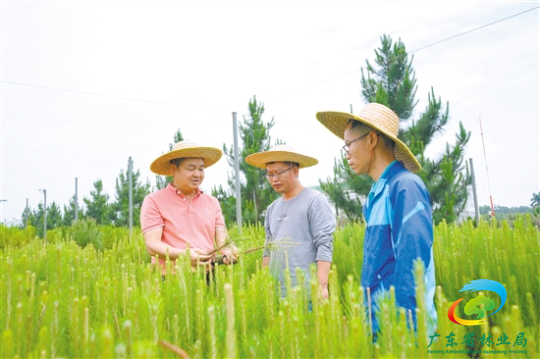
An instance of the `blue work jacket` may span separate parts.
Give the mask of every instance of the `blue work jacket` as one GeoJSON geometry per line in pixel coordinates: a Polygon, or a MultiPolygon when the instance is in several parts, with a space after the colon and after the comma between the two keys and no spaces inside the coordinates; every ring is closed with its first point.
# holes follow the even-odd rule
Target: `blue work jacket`
{"type": "Polygon", "coordinates": [[[416,319],[415,310],[417,306],[415,292],[415,286],[413,270],[413,261],[419,257],[424,263],[424,280],[426,288],[426,302],[430,328],[436,321],[436,313],[433,301],[435,290],[435,279],[433,253],[433,227],[431,207],[429,194],[422,180],[403,166],[402,162],[394,161],[385,170],[377,182],[373,184],[363,209],[364,217],[367,224],[364,241],[363,266],[361,281],[363,288],[370,288],[373,303],[372,310],[373,329],[375,334],[378,328],[376,316],[377,302],[390,287],[394,285],[396,302],[399,306],[412,311],[414,322],[416,328],[416,319]]]}

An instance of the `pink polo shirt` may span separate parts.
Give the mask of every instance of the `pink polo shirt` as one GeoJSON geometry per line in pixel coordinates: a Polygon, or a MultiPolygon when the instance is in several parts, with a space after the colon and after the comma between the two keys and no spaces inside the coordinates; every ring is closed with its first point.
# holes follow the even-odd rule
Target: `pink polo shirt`
{"type": "MultiPolygon", "coordinates": [[[[216,233],[216,227],[225,227],[222,213],[218,199],[199,190],[189,203],[184,195],[169,183],[168,186],[145,197],[141,210],[141,228],[143,233],[163,226],[162,242],[176,248],[185,249],[188,242],[191,248],[197,248],[208,251],[214,250],[214,240],[216,233]]],[[[160,258],[159,262],[164,266],[165,260],[160,258]]],[[[155,263],[155,257],[151,261],[155,263]]]]}

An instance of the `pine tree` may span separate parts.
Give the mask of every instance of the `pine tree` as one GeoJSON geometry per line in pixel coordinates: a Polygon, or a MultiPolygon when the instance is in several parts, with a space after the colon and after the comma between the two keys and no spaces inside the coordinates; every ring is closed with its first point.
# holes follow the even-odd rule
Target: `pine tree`
{"type": "Polygon", "coordinates": [[[31,221],[32,211],[29,207],[25,207],[25,208],[23,211],[21,216],[22,220],[22,228],[23,228],[27,225],[25,224],[32,225],[31,221]]]}
{"type": "Polygon", "coordinates": [[[83,200],[87,207],[86,216],[89,217],[94,218],[97,224],[106,225],[112,224],[113,214],[112,206],[109,202],[109,195],[103,191],[103,184],[101,179],[99,179],[93,183],[94,189],[90,193],[90,198],[84,198],[83,200]]]}
{"type": "Polygon", "coordinates": [[[540,206],[540,192],[536,193],[534,193],[532,194],[531,203],[531,207],[534,208],[540,206]]]}
{"type": "MultiPolygon", "coordinates": [[[[406,121],[410,119],[418,102],[415,98],[417,89],[415,74],[412,66],[413,56],[409,58],[404,44],[399,39],[395,44],[388,35],[382,35],[381,40],[381,47],[375,50],[375,65],[366,60],[366,71],[362,70],[362,95],[365,101],[381,103],[390,108],[397,114],[401,122],[398,137],[408,146],[418,159],[424,169],[418,175],[423,179],[430,194],[432,204],[434,221],[438,223],[444,219],[448,222],[453,222],[464,209],[468,196],[467,187],[472,181],[467,165],[463,160],[463,151],[470,138],[470,132],[466,131],[461,122],[454,145],[447,144],[444,153],[433,159],[425,157],[425,149],[432,141],[435,135],[441,133],[449,120],[449,104],[443,105],[441,99],[436,97],[433,88],[428,95],[428,104],[417,120],[413,120],[407,127],[406,121]]],[[[372,181],[368,178],[361,180],[350,170],[345,160],[339,159],[334,167],[334,177],[321,182],[321,186],[329,195],[333,202],[351,218],[349,214],[357,204],[357,199],[368,194],[372,181]],[[354,195],[349,198],[339,193],[347,190],[354,195]]],[[[361,218],[360,208],[354,214],[361,218]]]]}
{"type": "Polygon", "coordinates": [[[36,235],[42,238],[44,233],[43,229],[44,225],[44,216],[43,205],[42,203],[38,203],[37,210],[33,210],[29,211],[28,220],[28,225],[34,226],[36,229],[36,235]]]}
{"type": "MultiPolygon", "coordinates": [[[[65,204],[63,207],[63,213],[64,213],[63,217],[62,222],[64,226],[70,226],[74,223],[75,217],[75,195],[71,197],[67,206],[65,204]]],[[[79,206],[77,215],[78,219],[82,219],[84,217],[84,213],[83,208],[79,206]]]]}
{"type": "MultiPolygon", "coordinates": [[[[263,102],[257,102],[256,96],[249,100],[248,108],[250,114],[248,118],[243,117],[243,122],[239,126],[240,143],[239,154],[240,159],[239,169],[245,180],[241,182],[242,211],[242,218],[244,222],[250,223],[263,222],[266,209],[278,196],[265,178],[265,171],[247,164],[244,159],[251,154],[269,150],[271,141],[270,131],[274,124],[273,118],[267,123],[261,118],[265,111],[263,102]]],[[[212,194],[220,201],[225,218],[232,223],[236,220],[235,178],[233,172],[228,178],[229,190],[225,190],[221,185],[213,189],[212,194]]],[[[228,147],[224,143],[223,150],[230,166],[234,169],[235,158],[233,146],[228,147]]],[[[279,140],[275,144],[282,144],[279,140]]]]}
{"type": "Polygon", "coordinates": [[[54,200],[49,207],[47,209],[47,229],[53,229],[57,227],[62,226],[63,222],[62,221],[62,213],[60,208],[54,200]]]}
{"type": "MultiPolygon", "coordinates": [[[[44,221],[44,209],[42,203],[38,203],[37,210],[28,209],[28,225],[34,226],[36,229],[36,233],[39,237],[43,237],[44,221]]],[[[62,219],[62,215],[60,207],[59,207],[54,200],[47,208],[47,231],[51,230],[55,228],[63,225],[62,219]]],[[[23,212],[24,215],[26,213],[26,209],[23,212]]]]}
{"type": "Polygon", "coordinates": [[[371,185],[372,181],[368,176],[360,176],[356,175],[349,166],[345,158],[342,157],[334,160],[334,173],[332,178],[328,177],[326,181],[320,180],[319,182],[322,190],[327,193],[332,202],[334,203],[338,222],[340,217],[340,211],[349,221],[356,221],[362,219],[362,203],[360,197],[365,196],[371,185]]]}
{"type": "MultiPolygon", "coordinates": [[[[156,188],[159,190],[164,188],[170,183],[174,180],[172,176],[163,176],[157,175],[155,176],[156,182],[156,188]]],[[[169,151],[172,151],[174,143],[175,144],[176,143],[184,140],[183,136],[180,130],[179,128],[174,135],[173,140],[174,142],[169,144],[169,151]]]]}
{"type": "MultiPolygon", "coordinates": [[[[115,226],[129,226],[129,185],[128,168],[126,171],[122,170],[116,180],[115,191],[116,191],[115,200],[111,207],[115,226]]],[[[145,183],[140,182],[140,171],[138,170],[132,172],[132,193],[133,215],[133,226],[140,226],[140,212],[143,200],[150,192],[150,184],[148,181],[145,183]]]]}
{"type": "Polygon", "coordinates": [[[404,44],[399,40],[393,45],[390,37],[384,34],[381,39],[381,48],[375,50],[375,62],[378,67],[374,67],[367,59],[366,64],[367,79],[365,76],[363,67],[361,80],[362,92],[362,97],[368,102],[375,102],[383,104],[392,109],[402,121],[410,118],[415,107],[418,102],[415,98],[417,88],[415,75],[412,66],[413,57],[409,60],[404,44]]]}

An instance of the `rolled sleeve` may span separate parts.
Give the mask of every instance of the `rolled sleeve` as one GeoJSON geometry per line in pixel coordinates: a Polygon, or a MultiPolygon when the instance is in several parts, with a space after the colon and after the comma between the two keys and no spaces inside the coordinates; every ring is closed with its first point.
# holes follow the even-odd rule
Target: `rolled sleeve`
{"type": "Polygon", "coordinates": [[[310,207],[309,216],[309,221],[314,244],[317,251],[316,257],[316,261],[323,261],[332,262],[333,252],[333,236],[336,226],[336,222],[329,204],[324,196],[321,194],[316,196],[310,207]]]}
{"type": "Polygon", "coordinates": [[[144,200],[141,209],[140,220],[142,233],[164,226],[164,221],[160,211],[156,203],[151,197],[147,196],[144,200]]]}

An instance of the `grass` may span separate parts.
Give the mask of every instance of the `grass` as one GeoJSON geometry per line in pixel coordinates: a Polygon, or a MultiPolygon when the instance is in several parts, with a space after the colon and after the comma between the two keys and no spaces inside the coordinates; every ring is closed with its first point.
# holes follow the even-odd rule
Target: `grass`
{"type": "MultiPolygon", "coordinates": [[[[312,311],[308,310],[308,295],[304,287],[288,288],[288,297],[280,299],[277,284],[267,269],[261,269],[261,250],[244,254],[235,266],[217,266],[212,281],[207,285],[207,272],[201,268],[192,273],[188,257],[178,259],[175,269],[163,280],[160,271],[151,265],[142,237],[137,230],[130,242],[127,230],[95,226],[90,231],[100,242],[88,237],[75,241],[87,227],[56,229],[48,232],[48,243],[34,237],[36,232],[2,228],[1,265],[1,358],[68,357],[170,358],[179,356],[177,349],[183,350],[191,357],[211,358],[232,357],[250,358],[271,357],[283,358],[376,357],[438,357],[426,349],[434,332],[428,328],[421,300],[419,304],[417,333],[410,329],[410,315],[395,306],[392,290],[381,305],[380,322],[383,330],[375,344],[372,340],[366,310],[365,290],[359,285],[362,257],[363,226],[351,223],[335,233],[334,262],[330,276],[330,298],[326,301],[313,300],[312,311]]],[[[482,222],[476,228],[469,222],[459,226],[442,224],[435,228],[436,304],[439,319],[435,332],[439,335],[428,350],[516,350],[518,346],[495,344],[504,333],[513,344],[520,332],[528,342],[515,357],[538,357],[540,306],[539,233],[527,217],[521,217],[510,228],[506,223],[482,222]],[[465,294],[459,291],[465,283],[481,277],[501,282],[507,289],[508,299],[501,311],[490,317],[487,326],[466,327],[449,322],[447,312],[451,303],[464,296],[465,302],[479,293],[465,294]],[[481,334],[492,335],[493,347],[480,346],[481,334]],[[471,349],[462,343],[469,332],[474,334],[475,341],[471,349]],[[452,333],[457,346],[446,346],[452,333]]],[[[241,250],[260,247],[264,244],[264,229],[260,226],[242,227],[241,240],[236,244],[241,250]]],[[[482,292],[499,306],[499,296],[482,292]]],[[[462,353],[446,353],[444,357],[470,357],[462,353]]],[[[234,228],[230,232],[232,238],[241,237],[234,228]]],[[[313,292],[317,289],[316,280],[309,283],[313,292]]],[[[421,276],[423,268],[418,267],[414,275],[421,276]]],[[[424,289],[420,284],[417,289],[420,298],[424,289]]],[[[459,317],[466,317],[460,304],[459,317]]],[[[483,357],[491,354],[480,353],[471,356],[483,357]]]]}

